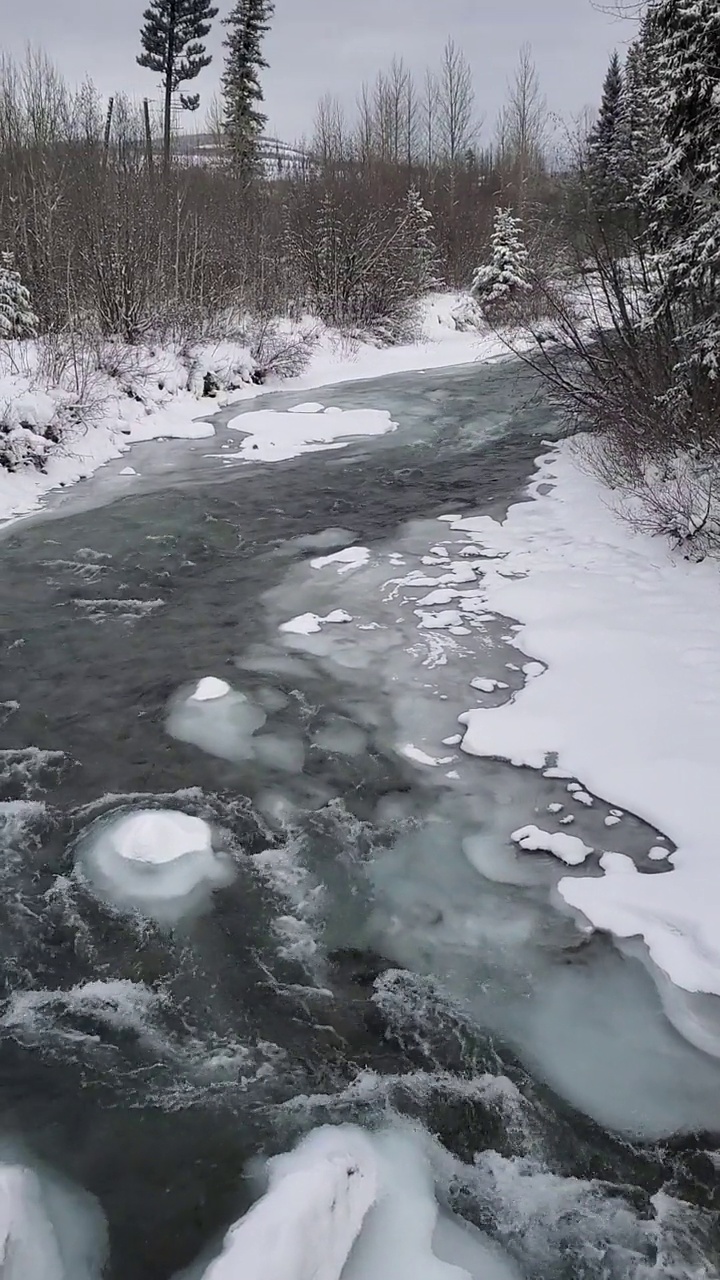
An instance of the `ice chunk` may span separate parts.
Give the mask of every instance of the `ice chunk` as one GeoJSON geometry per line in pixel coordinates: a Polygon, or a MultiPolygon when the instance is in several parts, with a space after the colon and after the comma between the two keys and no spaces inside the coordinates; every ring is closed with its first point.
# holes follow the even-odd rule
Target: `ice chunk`
{"type": "Polygon", "coordinates": [[[470,681],[471,687],[485,693],[491,693],[498,689],[508,689],[507,683],[495,679],[482,677],[475,677],[470,681]]]}
{"type": "Polygon", "coordinates": [[[666,860],[669,856],[669,849],[659,846],[654,846],[649,850],[648,855],[649,859],[655,861],[666,860]]]}
{"type": "Polygon", "coordinates": [[[561,803],[555,802],[547,805],[547,811],[551,813],[556,814],[562,812],[564,807],[561,803]]]}
{"type": "Polygon", "coordinates": [[[132,466],[127,466],[121,470],[119,474],[123,476],[131,476],[138,475],[136,471],[132,466]]]}
{"type": "Polygon", "coordinates": [[[171,701],[166,723],[167,732],[178,740],[190,743],[213,755],[236,762],[247,760],[253,757],[253,735],[266,723],[267,713],[263,708],[253,703],[242,693],[227,686],[222,694],[219,687],[225,683],[206,677],[190,695],[182,691],[171,701]]]}
{"type": "Polygon", "coordinates": [[[370,552],[368,548],[362,547],[348,547],[332,554],[311,560],[310,564],[313,569],[318,570],[330,565],[336,565],[338,573],[343,574],[367,564],[370,558],[370,552]]]}
{"type": "Polygon", "coordinates": [[[316,414],[324,411],[324,406],[317,402],[305,402],[287,409],[287,412],[301,414],[316,414]]]}
{"type": "Polygon", "coordinates": [[[222,697],[231,692],[231,688],[226,682],[214,677],[207,677],[200,680],[192,696],[193,701],[211,701],[222,697]]]}
{"type": "Polygon", "coordinates": [[[593,851],[578,838],[560,833],[548,833],[533,825],[529,825],[512,833],[511,839],[526,851],[540,851],[549,853],[570,865],[581,865],[593,851]]]}
{"type": "Polygon", "coordinates": [[[353,1126],[325,1127],[308,1135],[292,1153],[276,1157],[269,1162],[270,1180],[268,1191],[226,1235],[221,1255],[206,1269],[203,1280],[338,1280],[368,1211],[377,1194],[377,1166],[370,1138],[353,1126]]]}
{"type": "Polygon", "coordinates": [[[201,819],[172,810],[143,810],[99,820],[81,837],[76,850],[75,873],[102,899],[123,910],[136,910],[163,923],[171,923],[206,906],[212,891],[231,882],[234,873],[228,858],[214,852],[210,827],[201,819]]]}
{"type": "Polygon", "coordinates": [[[621,818],[611,814],[604,819],[604,825],[607,827],[611,827],[619,824],[622,820],[621,818]]]}
{"type": "Polygon", "coordinates": [[[321,632],[322,624],[341,624],[353,622],[352,616],[342,609],[336,609],[323,617],[310,612],[298,616],[280,625],[280,631],[292,634],[307,635],[321,632]]]}
{"type": "Polygon", "coordinates": [[[0,1166],[0,1274],[4,1280],[100,1280],[107,1244],[104,1220],[96,1201],[89,1195],[45,1170],[36,1171],[24,1163],[2,1162],[0,1166]]]}

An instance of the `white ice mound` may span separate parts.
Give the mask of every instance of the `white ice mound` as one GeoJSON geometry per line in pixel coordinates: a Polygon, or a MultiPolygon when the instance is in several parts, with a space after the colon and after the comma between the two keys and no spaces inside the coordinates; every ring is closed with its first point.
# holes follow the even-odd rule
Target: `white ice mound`
{"type": "Polygon", "coordinates": [[[205,677],[199,681],[192,696],[192,700],[200,702],[216,700],[231,692],[231,688],[226,682],[214,677],[205,677]]]}
{"type": "Polygon", "coordinates": [[[269,1190],[226,1235],[221,1255],[206,1269],[203,1280],[338,1280],[367,1212],[375,1198],[377,1186],[376,1164],[371,1142],[362,1131],[351,1126],[326,1127],[309,1134],[292,1153],[271,1159],[269,1190]]]}
{"type": "Polygon", "coordinates": [[[92,1197],[48,1173],[36,1171],[20,1163],[0,1162],[0,1275],[3,1280],[100,1280],[106,1249],[106,1233],[102,1213],[92,1197]]]}
{"type": "Polygon", "coordinates": [[[263,708],[253,703],[243,693],[233,689],[226,683],[213,677],[205,677],[199,681],[191,693],[182,689],[171,701],[166,723],[167,732],[178,740],[192,744],[212,755],[235,762],[251,759],[254,753],[252,737],[266,723],[267,713],[263,708]]]}
{"type": "Polygon", "coordinates": [[[578,838],[562,833],[549,833],[532,824],[512,832],[511,839],[526,851],[536,851],[549,853],[569,865],[581,865],[594,850],[578,838]]]}
{"type": "Polygon", "coordinates": [[[269,1161],[270,1185],[266,1194],[226,1236],[221,1254],[204,1272],[201,1280],[518,1280],[519,1274],[504,1254],[479,1232],[438,1207],[429,1155],[433,1141],[423,1130],[409,1126],[371,1134],[353,1125],[320,1128],[304,1139],[294,1151],[269,1161]]]}
{"type": "Polygon", "coordinates": [[[233,873],[229,859],[213,850],[211,829],[204,820],[171,810],[145,810],[97,822],[80,841],[77,852],[75,869],[99,897],[124,910],[136,910],[163,923],[171,923],[206,906],[212,891],[231,882],[233,873]]]}

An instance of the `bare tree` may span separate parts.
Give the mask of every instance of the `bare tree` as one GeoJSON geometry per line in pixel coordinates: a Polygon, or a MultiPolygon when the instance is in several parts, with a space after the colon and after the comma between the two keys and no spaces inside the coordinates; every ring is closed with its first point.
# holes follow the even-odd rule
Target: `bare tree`
{"type": "Polygon", "coordinates": [[[344,110],[337,97],[327,93],[320,100],[316,111],[312,147],[313,155],[324,164],[334,163],[344,159],[349,149],[348,128],[344,110]]]}
{"type": "Polygon", "coordinates": [[[500,114],[499,131],[499,143],[503,165],[512,169],[518,186],[518,198],[521,205],[524,201],[529,180],[544,170],[548,137],[549,114],[546,100],[541,88],[530,45],[526,44],[521,47],[513,79],[509,85],[508,98],[500,114]]]}
{"type": "Polygon", "coordinates": [[[451,165],[455,165],[462,157],[471,144],[476,132],[474,117],[475,96],[471,71],[463,53],[450,38],[444,49],[439,82],[439,111],[438,115],[443,148],[451,165]]]}
{"type": "Polygon", "coordinates": [[[440,84],[437,75],[428,68],[425,75],[424,96],[422,106],[424,133],[424,142],[425,162],[428,168],[432,168],[437,159],[439,142],[440,84]]]}

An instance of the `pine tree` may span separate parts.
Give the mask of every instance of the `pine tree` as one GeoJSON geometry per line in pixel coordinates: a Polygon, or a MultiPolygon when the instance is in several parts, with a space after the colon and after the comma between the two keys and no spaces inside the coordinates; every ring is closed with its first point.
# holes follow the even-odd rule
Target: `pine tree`
{"type": "Polygon", "coordinates": [[[32,309],[29,291],[23,284],[19,273],[15,269],[12,253],[1,253],[0,258],[0,338],[15,338],[31,336],[37,331],[38,319],[32,309]]]}
{"type": "Polygon", "coordinates": [[[262,41],[269,28],[274,9],[274,0],[236,0],[236,4],[225,22],[228,31],[223,45],[227,50],[222,86],[225,106],[224,119],[225,129],[231,156],[242,172],[249,174],[257,170],[259,164],[258,143],[268,118],[262,113],[263,94],[259,73],[268,66],[262,52],[262,41]]]}
{"type": "Polygon", "coordinates": [[[626,206],[639,209],[641,190],[660,154],[660,136],[656,98],[658,90],[656,60],[651,19],[652,11],[648,11],[643,20],[639,37],[628,47],[623,78],[623,90],[616,139],[614,168],[620,193],[626,206]]]}
{"type": "Polygon", "coordinates": [[[491,261],[476,271],[470,291],[483,308],[496,308],[509,301],[520,292],[529,291],[531,286],[528,280],[528,255],[524,243],[521,224],[509,209],[497,208],[495,215],[491,243],[491,261]]]}
{"type": "MultiPolygon", "coordinates": [[[[150,0],[149,8],[143,13],[144,25],[141,31],[142,52],[137,58],[138,64],[160,74],[164,93],[164,129],[163,148],[165,165],[169,164],[171,143],[172,97],[182,83],[195,79],[212,60],[203,42],[210,31],[212,22],[219,10],[211,6],[211,0],[150,0]]],[[[181,104],[185,109],[196,110],[199,104],[199,95],[181,95],[181,104]]]]}
{"type": "Polygon", "coordinates": [[[620,61],[617,52],[613,52],[604,83],[601,104],[596,122],[588,138],[588,167],[591,189],[596,203],[613,205],[616,182],[617,153],[623,96],[623,79],[620,61]]]}
{"type": "Polygon", "coordinates": [[[720,91],[720,7],[716,0],[661,0],[652,12],[656,47],[658,86],[656,101],[662,140],[662,153],[650,174],[643,193],[648,212],[649,238],[656,251],[660,283],[654,300],[656,316],[671,307],[684,313],[683,351],[677,370],[701,367],[714,378],[720,371],[720,91]]]}
{"type": "Polygon", "coordinates": [[[425,205],[420,192],[413,184],[407,193],[404,207],[401,214],[400,227],[407,245],[409,264],[413,277],[411,282],[415,292],[419,295],[439,286],[439,261],[435,241],[432,215],[425,205]]]}

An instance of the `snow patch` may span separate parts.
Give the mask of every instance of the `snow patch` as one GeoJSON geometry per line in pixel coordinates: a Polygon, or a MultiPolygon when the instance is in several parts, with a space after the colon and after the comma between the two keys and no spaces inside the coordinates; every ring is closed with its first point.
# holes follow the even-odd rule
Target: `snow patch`
{"type": "Polygon", "coordinates": [[[578,838],[560,833],[548,833],[532,824],[512,832],[511,839],[526,851],[539,851],[549,853],[571,866],[582,864],[593,851],[578,838]]]}

